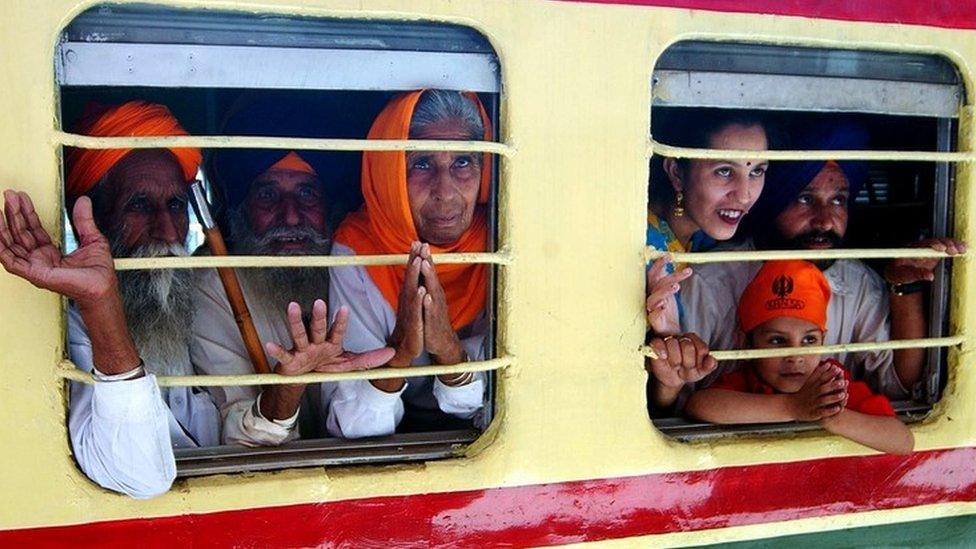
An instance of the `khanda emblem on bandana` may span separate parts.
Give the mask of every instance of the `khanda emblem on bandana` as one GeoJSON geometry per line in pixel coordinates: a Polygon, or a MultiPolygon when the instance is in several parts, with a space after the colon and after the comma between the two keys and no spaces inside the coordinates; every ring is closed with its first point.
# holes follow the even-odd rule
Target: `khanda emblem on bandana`
{"type": "Polygon", "coordinates": [[[794,283],[793,278],[787,275],[780,275],[774,279],[771,288],[772,292],[778,298],[769,300],[765,303],[768,310],[789,309],[801,309],[805,308],[805,304],[803,300],[792,299],[787,297],[794,292],[794,283]]]}
{"type": "Polygon", "coordinates": [[[792,277],[782,275],[774,279],[772,286],[773,293],[782,299],[793,292],[794,284],[792,277]]]}

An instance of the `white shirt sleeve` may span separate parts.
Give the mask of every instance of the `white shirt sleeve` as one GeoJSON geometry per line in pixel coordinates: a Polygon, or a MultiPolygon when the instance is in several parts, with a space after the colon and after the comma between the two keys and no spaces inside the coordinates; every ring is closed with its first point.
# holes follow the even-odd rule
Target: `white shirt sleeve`
{"type": "MultiPolygon", "coordinates": [[[[253,373],[253,369],[231,309],[215,270],[206,270],[199,273],[196,280],[194,298],[197,305],[193,323],[193,336],[190,349],[191,362],[199,372],[210,375],[236,375],[253,373]]],[[[222,440],[224,444],[235,444],[247,446],[275,446],[298,437],[298,431],[294,427],[294,422],[273,422],[254,413],[254,406],[261,389],[251,386],[208,387],[222,417],[222,440]]]]}
{"type": "Polygon", "coordinates": [[[441,411],[465,419],[470,419],[483,407],[485,383],[485,372],[476,372],[472,381],[464,385],[456,386],[448,386],[435,377],[432,388],[433,394],[441,411]]]}
{"type": "MultiPolygon", "coordinates": [[[[345,438],[357,438],[392,434],[404,416],[404,406],[401,396],[407,384],[399,392],[389,393],[378,389],[367,380],[355,380],[337,383],[329,405],[327,428],[330,435],[345,438]]],[[[393,331],[381,308],[375,307],[366,291],[366,270],[356,267],[332,268],[330,275],[330,314],[333,318],[343,305],[349,309],[349,323],[343,347],[351,352],[362,352],[386,346],[386,335],[393,331]]]]}
{"type": "MultiPolygon", "coordinates": [[[[681,284],[680,297],[684,313],[682,321],[682,331],[686,333],[694,333],[704,340],[711,350],[725,350],[734,348],[737,304],[738,297],[731,286],[714,277],[706,278],[694,270],[692,275],[681,284]]],[[[732,269],[729,265],[730,276],[732,269]]]]}
{"type": "MultiPolygon", "coordinates": [[[[856,308],[852,313],[854,318],[854,333],[850,339],[854,342],[886,342],[890,340],[890,307],[887,289],[881,277],[871,268],[861,264],[863,275],[856,277],[859,281],[858,290],[851,302],[856,308]]],[[[893,352],[891,349],[853,354],[848,365],[856,370],[855,376],[868,382],[873,389],[891,398],[906,398],[910,396],[910,389],[903,387],[894,369],[893,352]]]]}
{"type": "MultiPolygon", "coordinates": [[[[154,376],[147,375],[141,378],[126,381],[89,384],[74,382],[70,383],[69,432],[75,457],[84,474],[102,487],[137,498],[150,498],[166,492],[171,486],[176,474],[175,460],[171,443],[169,411],[162,399],[154,376]]],[[[71,359],[79,369],[90,372],[93,368],[91,344],[79,315],[70,308],[68,323],[69,347],[71,359]]]]}

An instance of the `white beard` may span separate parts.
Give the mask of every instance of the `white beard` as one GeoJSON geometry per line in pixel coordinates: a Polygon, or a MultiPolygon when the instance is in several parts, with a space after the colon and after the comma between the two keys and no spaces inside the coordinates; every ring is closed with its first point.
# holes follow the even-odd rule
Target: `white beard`
{"type": "MultiPolygon", "coordinates": [[[[189,355],[189,348],[194,308],[192,301],[193,273],[186,269],[153,269],[155,270],[123,271],[118,273],[120,291],[130,333],[148,372],[158,375],[193,375],[189,355]]],[[[187,256],[187,251],[182,245],[154,243],[140,247],[127,254],[131,257],[150,257],[187,256]]]]}
{"type": "MultiPolygon", "coordinates": [[[[292,268],[255,268],[237,269],[255,303],[251,305],[285,318],[288,304],[293,301],[301,306],[304,317],[308,317],[315,299],[328,300],[329,280],[327,268],[296,267],[292,268]]],[[[308,255],[325,255],[331,251],[331,238],[323,236],[310,227],[279,227],[271,229],[261,236],[255,235],[240,208],[228,212],[229,227],[234,244],[234,253],[245,255],[281,255],[272,251],[272,244],[277,238],[291,236],[307,239],[310,243],[308,255]]]]}

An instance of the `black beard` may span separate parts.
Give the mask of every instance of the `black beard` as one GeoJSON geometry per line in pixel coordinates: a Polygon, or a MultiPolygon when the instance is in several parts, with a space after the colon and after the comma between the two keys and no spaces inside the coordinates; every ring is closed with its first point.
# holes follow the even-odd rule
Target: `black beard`
{"type": "Polygon", "coordinates": [[[817,231],[815,230],[800,234],[791,239],[781,241],[779,249],[814,249],[814,245],[821,245],[828,242],[830,248],[840,248],[844,240],[842,236],[833,231],[817,231]]]}
{"type": "MultiPolygon", "coordinates": [[[[762,241],[762,249],[793,250],[813,250],[815,244],[829,243],[829,249],[835,249],[840,248],[843,243],[843,236],[833,231],[821,231],[813,230],[798,235],[789,239],[784,239],[777,233],[771,235],[772,239],[762,241]]],[[[835,260],[830,259],[824,260],[811,261],[821,270],[825,270],[831,266],[835,260]]]]}

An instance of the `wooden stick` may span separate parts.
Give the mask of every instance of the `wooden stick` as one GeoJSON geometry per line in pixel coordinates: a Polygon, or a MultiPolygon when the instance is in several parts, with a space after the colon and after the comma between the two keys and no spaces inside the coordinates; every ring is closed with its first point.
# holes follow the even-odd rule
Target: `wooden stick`
{"type": "MultiPolygon", "coordinates": [[[[263,374],[268,374],[272,372],[251,316],[238,279],[234,269],[227,267],[216,267],[217,271],[237,323],[243,342],[256,373],[263,374]]],[[[229,254],[219,228],[213,220],[200,182],[196,180],[191,187],[197,214],[203,228],[207,243],[213,256],[225,256],[229,254]]]]}

